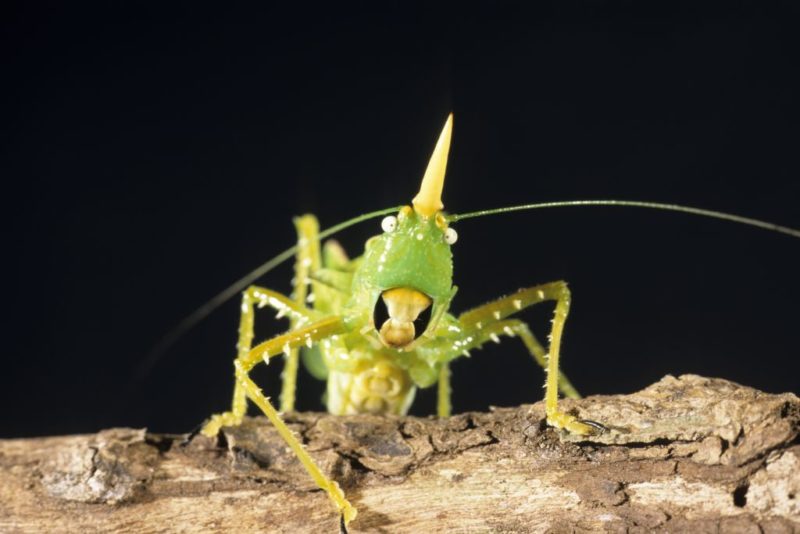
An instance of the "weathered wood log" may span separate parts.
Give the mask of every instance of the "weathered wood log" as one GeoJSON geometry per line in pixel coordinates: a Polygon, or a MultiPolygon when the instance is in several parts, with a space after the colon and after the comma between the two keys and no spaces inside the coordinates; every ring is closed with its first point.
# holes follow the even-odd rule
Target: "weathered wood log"
{"type": "MultiPolygon", "coordinates": [[[[462,414],[447,419],[361,416],[339,417],[316,413],[287,414],[287,420],[322,466],[341,484],[360,513],[350,527],[353,532],[574,532],[592,531],[749,532],[800,532],[800,401],[794,394],[770,395],[723,380],[690,376],[668,377],[640,392],[623,396],[597,396],[564,404],[581,417],[603,422],[611,430],[596,437],[576,439],[544,426],[542,404],[462,414]]],[[[297,532],[338,532],[338,517],[325,494],[318,490],[264,418],[253,418],[212,440],[201,436],[159,435],[133,429],[110,429],[99,434],[0,441],[0,532],[160,532],[164,531],[297,532]]]]}

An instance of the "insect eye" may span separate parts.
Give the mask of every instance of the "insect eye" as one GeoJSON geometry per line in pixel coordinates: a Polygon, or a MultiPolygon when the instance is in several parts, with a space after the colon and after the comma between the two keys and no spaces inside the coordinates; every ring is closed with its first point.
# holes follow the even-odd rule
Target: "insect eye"
{"type": "Polygon", "coordinates": [[[381,223],[381,227],[383,231],[388,233],[392,232],[396,229],[397,225],[397,218],[391,215],[384,218],[381,223]]]}
{"type": "Polygon", "coordinates": [[[447,228],[444,235],[445,242],[450,245],[451,245],[457,242],[458,236],[457,232],[452,228],[447,228]]]}

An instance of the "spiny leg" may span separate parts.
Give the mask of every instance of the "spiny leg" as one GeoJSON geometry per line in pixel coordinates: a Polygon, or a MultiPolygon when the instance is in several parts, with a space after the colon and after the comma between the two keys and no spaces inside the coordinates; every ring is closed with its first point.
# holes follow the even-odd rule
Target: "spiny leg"
{"type": "MultiPolygon", "coordinates": [[[[296,257],[292,297],[297,306],[304,307],[309,294],[308,290],[311,279],[311,274],[319,270],[321,266],[321,257],[318,233],[319,229],[317,219],[312,215],[306,215],[295,218],[294,222],[298,237],[298,251],[296,257]]],[[[293,411],[295,404],[297,377],[299,365],[299,349],[292,349],[285,357],[285,363],[282,374],[282,387],[280,397],[280,406],[281,412],[293,411]]],[[[290,330],[296,329],[299,325],[296,319],[290,319],[290,330]]]]}
{"type": "MultiPolygon", "coordinates": [[[[458,348],[463,353],[478,348],[489,341],[500,342],[500,336],[519,337],[535,360],[543,369],[547,370],[547,354],[526,323],[518,319],[508,319],[489,323],[486,327],[482,324],[480,330],[469,330],[466,338],[472,340],[459,343],[458,348]]],[[[563,372],[559,374],[558,390],[566,397],[576,399],[582,398],[563,372]]],[[[449,382],[450,374],[448,369],[445,386],[443,385],[440,371],[439,396],[439,406],[443,404],[450,408],[450,389],[449,382]]],[[[439,416],[443,416],[440,409],[439,416]]]]}
{"type": "MultiPolygon", "coordinates": [[[[520,320],[506,320],[508,321],[495,322],[485,327],[481,324],[480,335],[473,336],[473,343],[462,342],[459,346],[459,351],[466,352],[485,343],[490,339],[499,340],[499,335],[519,336],[534,359],[543,369],[547,370],[547,353],[524,322],[520,320]]],[[[450,417],[452,409],[452,403],[451,372],[449,368],[449,363],[445,362],[440,369],[437,392],[437,417],[450,417]]],[[[566,397],[576,399],[581,397],[564,373],[559,373],[559,389],[566,397]]]]}
{"type": "MultiPolygon", "coordinates": [[[[539,297],[539,286],[533,288],[522,290],[517,293],[535,291],[536,299],[527,303],[516,294],[493,301],[464,313],[459,317],[459,321],[466,327],[473,325],[478,331],[478,335],[474,337],[481,342],[476,347],[486,342],[491,333],[495,336],[504,335],[518,335],[536,362],[547,372],[548,366],[548,357],[546,351],[525,322],[518,319],[508,320],[497,326],[502,318],[545,300],[539,297]]],[[[558,372],[558,390],[567,398],[580,399],[581,395],[562,372],[558,372]]],[[[475,347],[471,346],[463,349],[469,350],[475,347]]]]}
{"type": "MultiPolygon", "coordinates": [[[[303,466],[321,489],[327,493],[342,515],[345,525],[355,518],[357,511],[346,499],[343,492],[336,482],[326,477],[298,440],[284,422],[276,410],[249,376],[249,371],[260,361],[267,361],[273,357],[304,345],[310,345],[347,331],[340,317],[328,317],[293,331],[275,337],[254,347],[244,356],[234,361],[237,385],[253,403],[257,405],[273,424],[283,439],[297,456],[303,466]]],[[[227,424],[222,416],[214,416],[203,430],[204,434],[214,436],[219,430],[220,426],[227,424]]]]}
{"type": "Polygon", "coordinates": [[[558,410],[559,372],[559,354],[564,325],[569,311],[571,295],[565,282],[559,281],[520,290],[512,294],[466,312],[459,317],[459,321],[465,330],[464,335],[468,338],[483,340],[487,335],[482,332],[484,328],[489,328],[503,319],[528,307],[546,301],[555,301],[556,305],[550,337],[550,348],[546,360],[545,404],[548,424],[558,428],[563,428],[573,433],[584,435],[594,433],[598,430],[596,424],[587,424],[570,415],[564,413],[558,410]]]}
{"type": "MultiPolygon", "coordinates": [[[[250,352],[254,335],[255,308],[268,306],[278,311],[278,317],[289,316],[293,321],[308,323],[314,318],[314,313],[285,296],[277,292],[257,286],[251,286],[243,292],[240,310],[239,336],[237,344],[237,360],[245,359],[250,352]]],[[[205,425],[202,431],[204,434],[212,436],[216,434],[221,426],[239,425],[246,412],[246,397],[245,392],[238,380],[234,383],[234,390],[231,411],[226,412],[212,416],[211,420],[205,425]]]]}
{"type": "MultiPolygon", "coordinates": [[[[543,369],[547,369],[547,362],[548,358],[547,353],[524,321],[516,319],[513,319],[501,322],[503,327],[503,333],[509,335],[509,329],[513,335],[518,335],[536,361],[543,369]]],[[[563,372],[559,372],[558,377],[558,389],[565,397],[580,400],[581,396],[563,372]]]]}

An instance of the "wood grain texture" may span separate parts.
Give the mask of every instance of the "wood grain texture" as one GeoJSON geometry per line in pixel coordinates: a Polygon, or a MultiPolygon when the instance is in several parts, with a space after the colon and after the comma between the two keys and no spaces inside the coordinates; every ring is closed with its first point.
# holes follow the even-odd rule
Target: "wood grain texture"
{"type": "MultiPolygon", "coordinates": [[[[583,418],[601,421],[612,429],[603,435],[583,440],[568,437],[544,425],[542,404],[457,415],[449,419],[359,416],[338,417],[316,413],[288,414],[287,421],[326,471],[341,483],[360,515],[351,525],[351,532],[796,532],[800,531],[800,400],[793,394],[771,395],[722,380],[689,375],[670,377],[632,395],[593,397],[564,404],[583,418]]],[[[140,429],[110,429],[97,434],[0,441],[0,532],[338,532],[338,519],[326,495],[317,489],[264,418],[251,418],[240,427],[226,429],[217,440],[196,436],[150,434],[140,429]]]]}

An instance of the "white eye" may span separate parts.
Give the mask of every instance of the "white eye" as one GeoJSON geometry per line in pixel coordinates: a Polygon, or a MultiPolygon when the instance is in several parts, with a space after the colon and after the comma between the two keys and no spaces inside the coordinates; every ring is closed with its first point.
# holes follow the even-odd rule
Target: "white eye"
{"type": "Polygon", "coordinates": [[[392,232],[396,229],[397,225],[397,218],[394,216],[388,216],[383,219],[381,223],[381,227],[384,231],[388,233],[392,232]]]}
{"type": "Polygon", "coordinates": [[[445,232],[444,239],[445,237],[445,242],[450,245],[451,245],[457,242],[458,236],[457,232],[452,228],[448,228],[445,232]]]}

